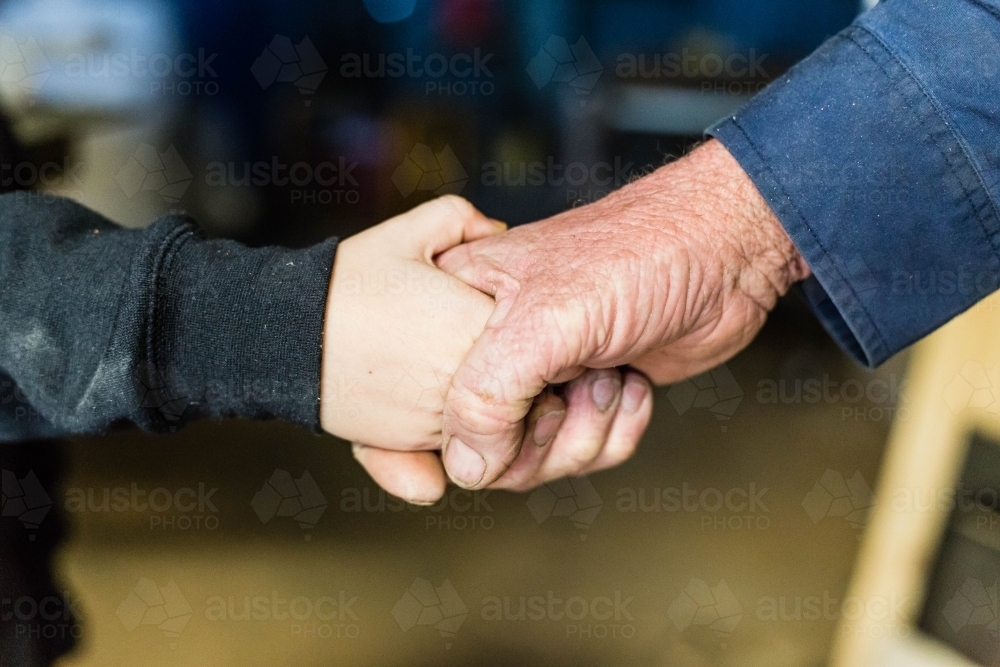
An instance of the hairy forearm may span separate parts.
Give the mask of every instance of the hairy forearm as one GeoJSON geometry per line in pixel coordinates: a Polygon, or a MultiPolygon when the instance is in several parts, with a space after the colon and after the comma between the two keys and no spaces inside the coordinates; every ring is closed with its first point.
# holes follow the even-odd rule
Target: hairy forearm
{"type": "Polygon", "coordinates": [[[809,277],[810,269],[777,218],[752,181],[720,142],[712,139],[687,155],[626,186],[609,197],[606,203],[611,209],[628,210],[630,216],[646,216],[648,224],[666,228],[672,241],[680,236],[685,244],[694,245],[696,254],[714,255],[724,260],[719,266],[723,274],[717,277],[724,294],[737,290],[767,312],[773,308],[777,299],[787,293],[792,285],[809,277]]]}

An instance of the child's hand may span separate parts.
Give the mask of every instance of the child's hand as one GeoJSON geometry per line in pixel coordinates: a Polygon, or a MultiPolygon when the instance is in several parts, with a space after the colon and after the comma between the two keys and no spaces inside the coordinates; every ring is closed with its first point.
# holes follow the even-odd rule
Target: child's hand
{"type": "MultiPolygon", "coordinates": [[[[435,267],[433,257],[451,247],[502,232],[505,226],[484,216],[464,199],[447,196],[428,203],[339,243],[326,312],[320,415],[323,429],[334,435],[385,450],[406,452],[440,450],[443,403],[452,375],[484,327],[494,308],[494,300],[435,267]]],[[[406,477],[422,464],[441,468],[436,454],[426,453],[428,458],[408,456],[398,474],[406,477]]]]}

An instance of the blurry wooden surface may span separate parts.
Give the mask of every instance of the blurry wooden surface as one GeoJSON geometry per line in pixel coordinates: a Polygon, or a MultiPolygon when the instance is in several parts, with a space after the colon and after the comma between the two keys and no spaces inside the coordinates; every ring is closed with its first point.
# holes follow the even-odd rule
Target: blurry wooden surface
{"type": "MultiPolygon", "coordinates": [[[[866,531],[849,595],[865,604],[904,600],[897,613],[869,614],[842,624],[831,664],[835,667],[880,667],[887,664],[887,656],[906,651],[922,608],[929,571],[934,563],[951,509],[937,501],[942,491],[955,488],[960,478],[970,433],[976,430],[999,438],[998,403],[1000,385],[1000,295],[994,295],[917,345],[912,356],[908,387],[910,418],[895,422],[876,492],[878,500],[866,531]]],[[[949,666],[970,664],[964,659],[944,651],[933,665],[949,666]]]]}

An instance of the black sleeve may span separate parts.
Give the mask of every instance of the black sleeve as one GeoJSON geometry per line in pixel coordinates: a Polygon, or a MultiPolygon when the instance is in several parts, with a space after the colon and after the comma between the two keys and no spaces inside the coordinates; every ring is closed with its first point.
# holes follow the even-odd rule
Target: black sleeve
{"type": "Polygon", "coordinates": [[[0,441],[70,434],[99,433],[121,422],[132,422],[147,430],[170,431],[197,417],[280,418],[318,430],[322,339],[327,294],[336,244],[334,239],[307,249],[249,248],[231,241],[206,239],[193,221],[184,216],[166,216],[143,230],[128,230],[69,200],[14,193],[0,196],[0,441]]]}

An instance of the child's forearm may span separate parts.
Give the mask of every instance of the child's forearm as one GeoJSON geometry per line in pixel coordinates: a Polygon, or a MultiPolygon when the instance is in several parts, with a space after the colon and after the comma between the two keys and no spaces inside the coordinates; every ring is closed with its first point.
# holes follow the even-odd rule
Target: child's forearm
{"type": "Polygon", "coordinates": [[[193,221],[182,216],[166,216],[144,230],[126,230],[71,200],[27,198],[21,193],[3,196],[0,205],[0,377],[0,424],[0,439],[101,432],[124,420],[147,429],[169,431],[198,416],[280,418],[319,429],[320,366],[325,298],[336,244],[334,239],[304,251],[275,248],[251,249],[231,241],[205,240],[193,221]]]}

